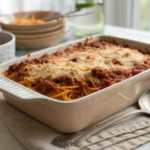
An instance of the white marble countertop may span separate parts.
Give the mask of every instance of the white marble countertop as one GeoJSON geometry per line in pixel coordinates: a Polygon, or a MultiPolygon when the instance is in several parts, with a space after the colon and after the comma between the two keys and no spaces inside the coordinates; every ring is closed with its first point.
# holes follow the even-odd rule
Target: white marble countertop
{"type": "MultiPolygon", "coordinates": [[[[5,125],[3,121],[0,116],[0,150],[25,150],[26,148],[13,136],[9,130],[5,125]]],[[[133,39],[133,38],[138,40],[142,40],[142,41],[150,43],[150,33],[148,32],[141,31],[129,29],[117,27],[111,26],[106,25],[104,34],[114,35],[118,36],[122,36],[127,37],[133,39]]],[[[148,143],[136,149],[137,150],[150,150],[150,143],[148,143]]],[[[29,52],[29,51],[24,50],[20,51],[21,50],[17,51],[17,55],[20,56],[25,54],[29,52]]]]}

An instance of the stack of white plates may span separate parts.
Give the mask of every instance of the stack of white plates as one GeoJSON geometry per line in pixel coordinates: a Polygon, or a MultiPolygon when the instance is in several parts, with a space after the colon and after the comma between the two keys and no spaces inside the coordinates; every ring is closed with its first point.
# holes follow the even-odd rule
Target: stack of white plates
{"type": "Polygon", "coordinates": [[[55,44],[63,38],[65,31],[64,17],[61,17],[57,18],[57,16],[61,16],[61,14],[57,12],[53,12],[51,11],[47,12],[43,11],[38,11],[40,12],[25,12],[17,13],[9,15],[2,15],[0,18],[0,24],[3,30],[9,31],[15,34],[16,38],[16,42],[18,47],[23,47],[29,49],[34,49],[43,48],[51,46],[55,44]],[[28,25],[22,24],[13,24],[14,20],[29,19],[33,17],[35,19],[44,21],[44,23],[40,24],[32,24],[28,25]],[[56,18],[58,19],[53,19],[52,21],[52,18],[56,18]]]}

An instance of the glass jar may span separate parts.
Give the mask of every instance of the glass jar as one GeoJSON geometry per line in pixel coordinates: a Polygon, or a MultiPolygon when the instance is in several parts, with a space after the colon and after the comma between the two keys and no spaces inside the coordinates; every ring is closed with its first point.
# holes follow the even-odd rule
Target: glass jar
{"type": "Polygon", "coordinates": [[[84,37],[90,35],[101,33],[103,33],[104,27],[104,17],[103,4],[103,0],[75,0],[75,5],[77,10],[78,8],[80,11],[76,13],[76,16],[73,21],[73,32],[76,38],[77,37],[84,37]]]}

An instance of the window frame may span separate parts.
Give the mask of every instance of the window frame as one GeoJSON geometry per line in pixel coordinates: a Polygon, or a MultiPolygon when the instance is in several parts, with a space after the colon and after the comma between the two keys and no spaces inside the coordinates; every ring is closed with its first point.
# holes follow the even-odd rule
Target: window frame
{"type": "Polygon", "coordinates": [[[105,1],[104,7],[105,11],[105,15],[106,21],[105,19],[106,24],[108,24],[124,27],[129,27],[131,26],[130,22],[131,20],[131,16],[130,16],[132,8],[131,10],[131,2],[132,0],[105,0],[104,3],[105,1]],[[121,14],[123,15],[120,15],[121,14]]]}

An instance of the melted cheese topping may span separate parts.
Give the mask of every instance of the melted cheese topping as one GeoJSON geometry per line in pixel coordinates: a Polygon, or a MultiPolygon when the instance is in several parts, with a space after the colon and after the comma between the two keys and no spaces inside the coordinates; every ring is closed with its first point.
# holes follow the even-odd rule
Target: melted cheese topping
{"type": "Polygon", "coordinates": [[[94,49],[94,50],[90,47],[84,51],[75,51],[68,53],[64,53],[63,56],[54,56],[50,59],[48,63],[43,64],[39,64],[33,65],[31,64],[25,67],[29,70],[29,76],[31,76],[27,78],[41,77],[44,78],[48,76],[52,80],[60,76],[67,75],[67,76],[84,78],[85,74],[89,74],[91,71],[91,69],[97,67],[102,69],[103,70],[107,70],[126,69],[130,69],[134,67],[134,63],[140,63],[144,61],[149,56],[143,54],[136,50],[128,48],[121,48],[117,46],[113,45],[114,46],[108,46],[104,49],[98,49],[100,48],[94,49]],[[75,57],[78,61],[72,61],[75,57]]]}
{"type": "Polygon", "coordinates": [[[4,72],[3,71],[3,75],[29,88],[47,96],[61,100],[67,101],[79,98],[107,87],[131,77],[145,70],[150,68],[150,55],[140,53],[137,49],[126,48],[122,46],[116,45],[102,41],[93,41],[92,43],[85,41],[85,43],[79,43],[67,48],[63,51],[59,50],[53,54],[46,54],[38,58],[30,59],[26,59],[9,67],[9,69],[4,72]]]}

